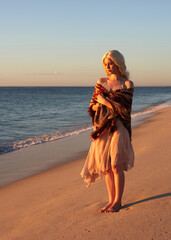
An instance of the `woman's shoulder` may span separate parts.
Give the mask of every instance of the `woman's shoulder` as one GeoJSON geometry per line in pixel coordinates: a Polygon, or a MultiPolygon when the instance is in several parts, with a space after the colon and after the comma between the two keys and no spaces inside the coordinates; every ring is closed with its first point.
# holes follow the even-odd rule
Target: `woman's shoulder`
{"type": "Polygon", "coordinates": [[[96,83],[102,85],[105,83],[106,83],[107,79],[108,78],[99,78],[96,83]]]}
{"type": "Polygon", "coordinates": [[[125,85],[127,89],[132,88],[134,88],[134,83],[130,80],[125,80],[125,85]]]}

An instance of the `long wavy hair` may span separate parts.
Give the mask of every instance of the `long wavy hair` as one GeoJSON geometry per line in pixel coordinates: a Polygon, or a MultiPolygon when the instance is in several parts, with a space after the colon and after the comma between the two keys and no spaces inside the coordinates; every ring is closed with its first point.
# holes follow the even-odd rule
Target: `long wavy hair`
{"type": "Polygon", "coordinates": [[[104,65],[104,61],[106,57],[109,58],[117,65],[122,76],[126,78],[128,81],[129,77],[129,72],[127,70],[124,57],[123,56],[119,51],[115,50],[111,50],[106,53],[105,54],[102,59],[103,66],[105,69],[104,65]]]}

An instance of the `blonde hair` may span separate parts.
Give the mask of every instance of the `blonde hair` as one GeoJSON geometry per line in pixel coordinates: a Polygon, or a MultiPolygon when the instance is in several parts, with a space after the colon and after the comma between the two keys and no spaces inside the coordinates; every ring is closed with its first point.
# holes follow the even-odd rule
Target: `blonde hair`
{"type": "Polygon", "coordinates": [[[103,65],[104,68],[104,61],[106,57],[111,59],[118,67],[121,74],[121,75],[127,79],[129,78],[129,73],[126,69],[126,67],[125,60],[123,56],[119,51],[115,50],[111,50],[109,51],[104,55],[102,59],[103,65]]]}

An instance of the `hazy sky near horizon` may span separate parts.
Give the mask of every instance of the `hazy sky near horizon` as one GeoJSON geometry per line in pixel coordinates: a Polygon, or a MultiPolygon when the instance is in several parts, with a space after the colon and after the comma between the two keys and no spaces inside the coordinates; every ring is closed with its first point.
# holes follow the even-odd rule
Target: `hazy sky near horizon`
{"type": "Polygon", "coordinates": [[[171,16],[171,0],[146,0],[142,1],[132,0],[113,1],[89,0],[66,0],[60,1],[56,0],[7,0],[5,1],[0,1],[0,19],[1,23],[0,30],[1,35],[0,42],[1,55],[0,60],[0,86],[93,86],[99,77],[104,77],[105,75],[102,65],[102,57],[107,50],[117,49],[124,55],[127,67],[130,73],[130,79],[134,81],[135,86],[167,86],[171,85],[171,16]]]}

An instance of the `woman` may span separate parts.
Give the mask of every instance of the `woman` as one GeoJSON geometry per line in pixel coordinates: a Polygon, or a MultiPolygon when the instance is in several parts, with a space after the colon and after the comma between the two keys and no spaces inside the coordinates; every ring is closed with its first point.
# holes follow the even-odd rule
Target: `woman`
{"type": "Polygon", "coordinates": [[[127,72],[124,58],[118,50],[107,51],[102,60],[104,69],[108,77],[99,79],[96,84],[89,108],[89,113],[92,118],[94,126],[94,130],[91,134],[92,143],[85,163],[81,173],[81,175],[89,187],[92,181],[93,183],[97,177],[102,178],[104,174],[109,197],[109,202],[105,207],[99,210],[99,212],[118,212],[121,207],[121,203],[125,181],[124,170],[126,171],[133,167],[134,163],[134,154],[131,142],[131,109],[134,86],[132,81],[128,80],[129,73],[127,72]]]}

